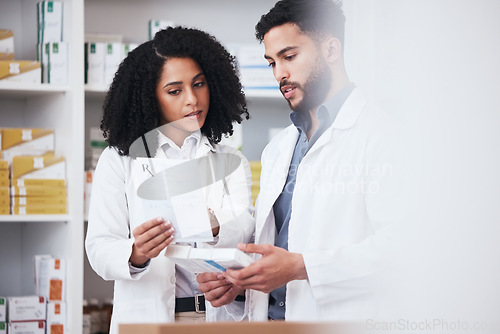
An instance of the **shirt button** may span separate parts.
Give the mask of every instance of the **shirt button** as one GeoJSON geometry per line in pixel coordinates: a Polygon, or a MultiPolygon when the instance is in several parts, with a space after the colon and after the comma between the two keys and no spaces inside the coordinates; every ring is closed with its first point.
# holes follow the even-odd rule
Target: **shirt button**
{"type": "Polygon", "coordinates": [[[176,281],[176,280],[175,276],[171,276],[170,279],[170,283],[174,285],[176,281]]]}
{"type": "Polygon", "coordinates": [[[282,307],[286,304],[284,302],[280,302],[279,305],[281,307],[282,307]]]}
{"type": "Polygon", "coordinates": [[[303,142],[306,142],[307,140],[306,136],[304,139],[303,137],[303,142]]]}

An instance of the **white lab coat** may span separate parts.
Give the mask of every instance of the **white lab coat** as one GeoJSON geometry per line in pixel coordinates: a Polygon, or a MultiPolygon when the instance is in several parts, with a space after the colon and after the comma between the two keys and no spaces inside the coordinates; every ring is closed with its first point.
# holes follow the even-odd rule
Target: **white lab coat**
{"type": "MultiPolygon", "coordinates": [[[[106,280],[114,280],[114,301],[111,328],[111,333],[117,333],[119,323],[157,323],[174,321],[175,293],[175,265],[162,254],[152,260],[145,272],[130,274],[129,259],[134,241],[131,231],[144,222],[138,214],[136,188],[131,176],[134,160],[129,157],[120,156],[114,148],[107,148],[100,157],[94,176],[89,214],[89,225],[86,240],[86,249],[89,261],[96,273],[106,280]]],[[[213,209],[221,224],[218,243],[214,247],[235,247],[240,242],[248,242],[252,239],[254,230],[250,194],[251,176],[248,161],[235,149],[221,145],[211,145],[204,135],[195,156],[197,158],[208,155],[210,151],[238,154],[242,162],[236,170],[226,178],[228,188],[232,202],[232,209],[240,213],[236,218],[230,218],[232,213],[227,206],[227,196],[223,196],[223,184],[220,180],[208,187],[211,195],[207,200],[207,206],[213,209]]],[[[232,319],[226,316],[224,309],[214,309],[207,302],[207,321],[232,319]]],[[[155,157],[161,157],[163,150],[159,148],[155,157]]]]}
{"type": "MultiPolygon", "coordinates": [[[[309,280],[297,280],[287,283],[286,308],[285,320],[306,321],[364,320],[376,313],[381,306],[379,297],[383,295],[384,274],[389,272],[392,256],[397,253],[398,241],[398,223],[401,219],[402,185],[400,175],[403,171],[404,157],[399,146],[396,124],[383,112],[368,105],[359,90],[355,88],[340,110],[334,122],[317,141],[303,159],[298,168],[292,203],[292,212],[289,224],[289,251],[303,255],[309,280]]],[[[262,154],[262,172],[260,182],[260,192],[256,206],[256,244],[274,244],[276,233],[273,206],[283,189],[298,135],[296,127],[292,124],[272,139],[262,154]]],[[[268,308],[268,294],[252,290],[247,292],[247,306],[250,320],[258,321],[267,320],[268,308]]]]}

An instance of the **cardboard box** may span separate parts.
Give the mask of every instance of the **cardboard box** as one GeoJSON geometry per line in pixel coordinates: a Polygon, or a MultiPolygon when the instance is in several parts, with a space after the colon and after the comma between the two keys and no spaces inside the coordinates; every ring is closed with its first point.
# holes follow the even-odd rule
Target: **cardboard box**
{"type": "Polygon", "coordinates": [[[59,302],[49,301],[47,304],[47,318],[46,322],[47,334],[63,334],[66,326],[66,302],[59,302]]]}
{"type": "Polygon", "coordinates": [[[37,84],[41,84],[41,64],[39,61],[23,60],[0,60],[0,80],[4,81],[13,82],[20,82],[37,84]]]}
{"type": "Polygon", "coordinates": [[[105,63],[106,43],[96,42],[86,42],[85,45],[85,83],[95,85],[104,85],[105,81],[104,72],[105,67],[105,63]]]}
{"type": "Polygon", "coordinates": [[[26,155],[42,155],[55,150],[55,138],[53,129],[29,128],[2,128],[2,159],[6,160],[8,164],[12,163],[13,156],[26,155]]]}
{"type": "Polygon", "coordinates": [[[194,273],[209,272],[222,272],[228,269],[237,269],[246,267],[255,261],[252,257],[238,249],[234,248],[194,248],[188,245],[174,245],[176,244],[167,246],[167,248],[164,255],[177,264],[189,271],[194,273]]]}
{"type": "Polygon", "coordinates": [[[321,323],[305,322],[298,322],[271,321],[267,322],[217,322],[209,323],[187,324],[176,323],[164,324],[119,324],[119,334],[190,334],[194,333],[213,334],[228,334],[232,333],[245,334],[253,334],[257,333],[262,334],[348,334],[361,333],[364,324],[338,323],[331,323],[325,322],[321,323]]]}
{"type": "Polygon", "coordinates": [[[6,305],[6,301],[7,301],[5,297],[0,297],[0,322],[5,322],[7,318],[6,317],[6,311],[7,313],[6,305]]]}
{"type": "MultiPolygon", "coordinates": [[[[24,185],[27,186],[31,184],[27,181],[32,179],[37,180],[44,180],[48,179],[55,180],[65,180],[66,169],[65,166],[65,157],[57,156],[49,152],[48,154],[38,155],[14,156],[12,160],[11,171],[11,178],[16,182],[12,182],[12,186],[19,186],[19,180],[24,180],[24,185]]],[[[66,183],[60,185],[64,186],[66,183]]]]}
{"type": "Polygon", "coordinates": [[[60,197],[12,197],[12,206],[35,206],[58,205],[67,205],[67,199],[65,195],[60,197]]]}
{"type": "Polygon", "coordinates": [[[66,185],[66,180],[64,179],[34,179],[28,178],[24,179],[23,178],[19,179],[12,179],[12,185],[15,185],[19,187],[39,186],[48,187],[65,187],[66,185]]]}
{"type": "Polygon", "coordinates": [[[14,35],[12,30],[10,30],[0,29],[0,60],[10,60],[14,59],[14,35]]]}
{"type": "Polygon", "coordinates": [[[60,1],[42,1],[37,3],[38,29],[38,43],[41,44],[45,42],[59,42],[63,40],[63,3],[60,1]]]}
{"type": "MultiPolygon", "coordinates": [[[[0,160],[0,171],[4,171],[9,169],[9,165],[7,160],[0,160]]],[[[1,132],[0,134],[0,149],[1,147],[1,132]]]]}
{"type": "Polygon", "coordinates": [[[26,321],[30,321],[45,320],[46,316],[46,299],[41,296],[21,296],[19,297],[8,297],[7,302],[8,316],[9,322],[26,321]]]}
{"type": "Polygon", "coordinates": [[[32,321],[28,322],[17,322],[13,323],[9,322],[8,331],[9,334],[45,334],[45,321],[32,321]]]}
{"type": "Polygon", "coordinates": [[[45,255],[40,256],[35,256],[34,260],[35,262],[35,293],[46,298],[49,301],[65,301],[65,296],[66,268],[64,259],[54,258],[49,258],[45,255]]]}

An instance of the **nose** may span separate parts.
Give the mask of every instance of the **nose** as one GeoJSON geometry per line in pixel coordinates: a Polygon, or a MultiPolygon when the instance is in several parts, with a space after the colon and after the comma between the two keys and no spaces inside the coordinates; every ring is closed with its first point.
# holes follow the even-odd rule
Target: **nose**
{"type": "Polygon", "coordinates": [[[280,64],[276,63],[274,69],[273,67],[274,76],[278,83],[285,79],[288,79],[289,77],[289,72],[287,68],[282,64],[280,64]]]}
{"type": "Polygon", "coordinates": [[[186,105],[191,105],[195,106],[197,103],[197,97],[195,92],[192,87],[187,89],[186,90],[185,101],[186,105]]]}

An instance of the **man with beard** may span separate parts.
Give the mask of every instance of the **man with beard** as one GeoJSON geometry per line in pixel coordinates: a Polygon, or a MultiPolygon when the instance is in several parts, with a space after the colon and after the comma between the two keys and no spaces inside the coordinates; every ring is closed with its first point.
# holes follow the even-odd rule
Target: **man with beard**
{"type": "Polygon", "coordinates": [[[393,159],[397,151],[394,147],[398,141],[392,122],[385,113],[368,105],[358,89],[349,79],[345,68],[343,53],[345,18],[340,4],[327,0],[281,0],[256,24],[256,38],[265,44],[265,55],[279,84],[281,92],[292,110],[290,117],[293,124],[274,137],[262,153],[261,191],[257,200],[255,244],[238,245],[241,250],[255,254],[256,263],[240,270],[228,270],[222,274],[203,273],[198,275],[201,290],[214,307],[223,306],[236,299],[241,299],[246,291],[246,308],[250,320],[284,319],[298,321],[362,319],[373,314],[373,299],[368,296],[380,288],[378,275],[389,263],[390,255],[394,250],[394,231],[398,217],[396,208],[401,207],[396,200],[400,183],[395,176],[401,171],[393,159]]]}

